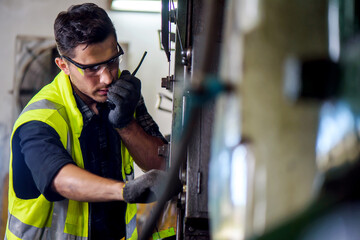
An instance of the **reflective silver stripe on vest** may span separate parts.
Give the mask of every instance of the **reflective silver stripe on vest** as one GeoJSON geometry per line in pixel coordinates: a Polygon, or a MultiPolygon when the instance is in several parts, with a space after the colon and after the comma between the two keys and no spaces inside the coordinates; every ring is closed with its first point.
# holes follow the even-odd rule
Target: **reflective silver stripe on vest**
{"type": "Polygon", "coordinates": [[[52,216],[51,231],[49,236],[48,239],[63,239],[64,235],[65,223],[69,200],[65,198],[65,200],[54,202],[53,214],[52,216]]]}
{"type": "MultiPolygon", "coordinates": [[[[31,240],[36,239],[52,239],[85,240],[89,238],[85,237],[81,237],[65,233],[64,234],[66,216],[69,202],[66,198],[65,200],[54,202],[52,221],[51,228],[38,228],[24,223],[14,216],[10,214],[8,215],[9,223],[9,230],[15,235],[20,238],[25,240],[27,239],[31,240]]],[[[48,109],[57,110],[63,118],[67,124],[69,129],[67,133],[67,144],[66,148],[71,156],[72,139],[71,134],[69,120],[65,110],[65,107],[45,99],[38,101],[33,103],[28,106],[22,111],[20,115],[32,110],[44,109],[48,109]]]]}
{"type": "MultiPolygon", "coordinates": [[[[36,239],[43,240],[48,239],[57,240],[61,240],[65,239],[70,240],[85,240],[88,238],[84,237],[80,237],[65,233],[63,231],[55,234],[53,233],[53,229],[49,228],[39,228],[29,225],[23,223],[13,215],[9,214],[9,230],[15,235],[19,238],[23,239],[24,240],[32,240],[36,239]]],[[[7,239],[6,237],[5,235],[5,239],[7,239]]]]}
{"type": "Polygon", "coordinates": [[[132,218],[128,224],[126,224],[126,239],[130,239],[136,228],[136,213],[133,218],[132,218]]]}
{"type": "Polygon", "coordinates": [[[48,109],[57,110],[58,112],[63,118],[67,124],[69,129],[67,133],[67,144],[66,149],[70,155],[71,157],[71,152],[72,140],[70,128],[70,122],[66,113],[65,107],[59,104],[53,102],[46,99],[42,99],[29,105],[21,112],[20,116],[26,112],[33,110],[44,109],[48,109]]]}

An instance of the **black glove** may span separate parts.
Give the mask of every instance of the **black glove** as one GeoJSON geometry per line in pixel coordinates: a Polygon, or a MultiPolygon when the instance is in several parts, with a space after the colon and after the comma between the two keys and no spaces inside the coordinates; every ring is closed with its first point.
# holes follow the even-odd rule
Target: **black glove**
{"type": "Polygon", "coordinates": [[[115,108],[111,109],[108,117],[113,126],[117,128],[122,128],[129,124],[133,118],[133,115],[140,98],[141,83],[139,79],[131,75],[129,71],[123,70],[121,74],[120,78],[110,86],[108,94],[108,98],[115,106],[115,108]]]}
{"type": "MultiPolygon", "coordinates": [[[[163,187],[165,186],[164,181],[166,178],[167,174],[165,171],[157,170],[153,169],[133,180],[128,181],[123,189],[123,197],[126,202],[131,203],[148,203],[156,201],[160,197],[163,192],[163,187]]],[[[181,183],[178,178],[175,183],[172,183],[174,187],[172,189],[170,194],[169,192],[169,200],[175,195],[181,191],[182,187],[181,183]]]]}

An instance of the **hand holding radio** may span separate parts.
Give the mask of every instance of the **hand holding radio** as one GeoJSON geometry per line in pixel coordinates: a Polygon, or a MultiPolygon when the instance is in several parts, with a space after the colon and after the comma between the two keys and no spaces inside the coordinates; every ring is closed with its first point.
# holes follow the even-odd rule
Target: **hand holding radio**
{"type": "Polygon", "coordinates": [[[140,99],[141,89],[141,83],[139,79],[134,76],[128,71],[124,70],[121,74],[119,79],[110,86],[108,94],[108,100],[112,102],[114,106],[110,111],[108,117],[113,126],[120,129],[126,127],[133,119],[134,112],[137,105],[140,99]]]}

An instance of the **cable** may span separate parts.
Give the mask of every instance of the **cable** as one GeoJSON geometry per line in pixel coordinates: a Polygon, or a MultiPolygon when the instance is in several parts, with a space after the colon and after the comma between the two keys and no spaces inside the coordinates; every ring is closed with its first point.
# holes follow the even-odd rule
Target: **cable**
{"type": "Polygon", "coordinates": [[[174,22],[176,25],[176,31],[178,38],[181,50],[182,53],[184,50],[181,38],[180,33],[177,22],[177,17],[175,9],[174,0],[171,0],[173,9],[174,9],[174,22]]]}

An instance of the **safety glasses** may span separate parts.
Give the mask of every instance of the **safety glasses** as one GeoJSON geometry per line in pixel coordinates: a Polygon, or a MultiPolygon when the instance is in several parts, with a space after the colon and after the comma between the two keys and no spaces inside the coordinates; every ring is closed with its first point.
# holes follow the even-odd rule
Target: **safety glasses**
{"type": "Polygon", "coordinates": [[[77,67],[79,72],[84,76],[87,77],[93,77],[98,76],[103,72],[105,68],[107,68],[111,71],[115,69],[118,69],[120,61],[121,61],[121,57],[124,53],[119,43],[117,43],[118,51],[118,52],[115,56],[108,60],[99,63],[86,65],[81,64],[64,55],[60,56],[62,57],[77,67]]]}

